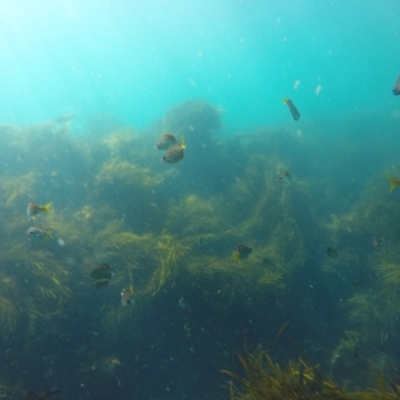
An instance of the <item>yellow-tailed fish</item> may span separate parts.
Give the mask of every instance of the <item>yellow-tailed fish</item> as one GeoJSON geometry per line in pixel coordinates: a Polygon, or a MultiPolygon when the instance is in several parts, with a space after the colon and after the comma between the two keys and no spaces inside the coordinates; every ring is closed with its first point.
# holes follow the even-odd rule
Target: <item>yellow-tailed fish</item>
{"type": "Polygon", "coordinates": [[[175,137],[172,133],[166,133],[162,135],[156,144],[156,148],[160,150],[167,150],[177,144],[177,141],[175,137]]]}
{"type": "Polygon", "coordinates": [[[292,101],[292,100],[284,98],[283,101],[288,107],[292,116],[296,121],[299,120],[300,116],[300,114],[296,107],[292,101]]]}
{"type": "Polygon", "coordinates": [[[286,170],[279,175],[278,180],[280,183],[284,183],[287,184],[292,182],[292,177],[289,171],[287,170],[286,170]]]}
{"type": "Polygon", "coordinates": [[[328,247],[326,251],[326,253],[327,253],[329,257],[333,258],[337,258],[338,256],[338,251],[335,249],[331,247],[328,247]]]}
{"type": "Polygon", "coordinates": [[[389,179],[390,183],[390,193],[392,193],[396,187],[400,184],[400,178],[396,178],[388,174],[387,177],[389,179]]]}
{"type": "Polygon", "coordinates": [[[53,212],[52,203],[53,202],[50,202],[44,205],[39,205],[38,203],[34,202],[29,202],[27,208],[27,214],[30,218],[31,217],[35,216],[41,212],[51,213],[53,212]]]}
{"type": "Polygon", "coordinates": [[[130,287],[124,288],[121,292],[121,305],[123,306],[127,306],[133,302],[132,299],[134,293],[134,289],[133,285],[128,286],[130,287]]]}
{"type": "Polygon", "coordinates": [[[24,395],[22,399],[23,400],[43,400],[48,397],[61,391],[62,390],[58,389],[52,388],[45,392],[40,394],[37,394],[33,392],[29,392],[24,395]]]}
{"type": "Polygon", "coordinates": [[[97,279],[93,282],[93,286],[97,289],[99,289],[108,285],[109,283],[109,279],[105,279],[106,278],[102,279],[97,279]]]}
{"type": "Polygon", "coordinates": [[[168,149],[165,154],[162,160],[166,163],[177,163],[183,159],[184,157],[184,150],[186,146],[184,142],[184,138],[182,137],[180,143],[176,144],[168,149]]]}
{"type": "Polygon", "coordinates": [[[30,238],[39,239],[41,239],[45,237],[51,237],[51,235],[47,232],[42,229],[42,228],[34,226],[32,226],[26,231],[26,235],[30,238]]]}
{"type": "Polygon", "coordinates": [[[393,89],[393,94],[396,95],[400,95],[400,76],[399,76],[393,89]]]}
{"type": "Polygon", "coordinates": [[[252,251],[253,250],[249,247],[245,245],[241,244],[242,245],[239,245],[237,249],[233,254],[233,260],[236,262],[247,259],[252,251]]]}
{"type": "Polygon", "coordinates": [[[98,280],[100,279],[104,279],[108,280],[112,278],[115,274],[115,270],[111,267],[110,267],[108,263],[101,263],[94,267],[90,274],[91,277],[98,280]]]}

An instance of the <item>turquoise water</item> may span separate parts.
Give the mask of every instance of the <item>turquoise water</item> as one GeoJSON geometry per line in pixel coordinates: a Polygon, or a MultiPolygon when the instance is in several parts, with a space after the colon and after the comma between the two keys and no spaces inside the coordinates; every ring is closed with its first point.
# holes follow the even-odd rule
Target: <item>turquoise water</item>
{"type": "Polygon", "coordinates": [[[205,98],[223,109],[225,126],[229,128],[242,128],[285,121],[288,113],[281,101],[283,97],[292,98],[305,118],[335,118],[356,113],[381,113],[387,116],[398,108],[398,100],[390,93],[399,72],[399,35],[398,16],[400,5],[396,0],[372,1],[238,1],[234,0],[104,1],[11,1],[3,0],[0,5],[1,88],[0,119],[4,122],[27,123],[46,119],[68,112],[83,118],[100,114],[113,114],[123,123],[144,129],[173,105],[188,98],[205,98]],[[318,84],[322,87],[319,96],[315,92],[318,84]],[[298,88],[294,89],[295,81],[300,81],[298,88]]]}
{"type": "Polygon", "coordinates": [[[400,71],[399,30],[400,1],[392,1],[146,0],[86,1],[2,0],[0,6],[0,398],[19,400],[28,389],[41,393],[53,386],[62,389],[53,399],[194,400],[229,399],[230,380],[219,371],[225,369],[243,375],[238,365],[237,353],[273,348],[271,354],[278,363],[302,360],[355,391],[375,386],[377,366],[397,383],[396,367],[399,363],[398,337],[400,314],[399,188],[390,194],[386,174],[399,175],[397,139],[400,116],[400,97],[391,93],[400,71]],[[175,164],[162,163],[164,152],[154,148],[162,133],[169,131],[185,141],[184,160],[175,164]],[[109,263],[117,273],[103,288],[95,289],[90,273],[98,263],[109,263]],[[53,202],[54,213],[29,220],[25,210],[29,201],[53,202]],[[248,258],[234,264],[231,255],[241,244],[253,249],[248,258]],[[133,287],[134,298],[131,307],[121,307],[121,291],[133,287]],[[282,99],[291,98],[302,116],[294,121],[282,99]],[[27,237],[26,231],[34,224],[48,234],[42,239],[27,237]],[[288,170],[293,178],[283,183],[278,178],[288,170]],[[72,113],[72,120],[54,121],[55,117],[72,113]]]}

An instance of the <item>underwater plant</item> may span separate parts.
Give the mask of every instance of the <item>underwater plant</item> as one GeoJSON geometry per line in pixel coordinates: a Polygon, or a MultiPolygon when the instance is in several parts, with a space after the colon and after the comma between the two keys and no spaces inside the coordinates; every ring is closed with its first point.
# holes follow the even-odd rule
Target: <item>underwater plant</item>
{"type": "Polygon", "coordinates": [[[400,302],[400,246],[392,244],[389,246],[384,246],[382,251],[377,251],[376,255],[372,261],[374,270],[377,275],[381,277],[385,288],[386,293],[389,295],[397,294],[400,302]]]}
{"type": "Polygon", "coordinates": [[[17,326],[18,321],[17,320],[18,311],[16,306],[8,297],[0,296],[0,332],[4,339],[6,338],[14,332],[17,326]]]}
{"type": "Polygon", "coordinates": [[[116,305],[106,305],[102,308],[102,312],[104,316],[102,320],[102,324],[105,330],[112,336],[117,337],[122,329],[126,332],[134,330],[135,328],[133,321],[135,310],[134,312],[134,307],[121,307],[119,303],[116,305]]]}
{"type": "Polygon", "coordinates": [[[0,399],[14,400],[18,400],[22,398],[22,383],[20,382],[15,383],[11,385],[12,384],[7,383],[3,380],[1,381],[0,382],[0,399]]]}
{"type": "Polygon", "coordinates": [[[232,384],[229,388],[232,400],[249,399],[255,400],[268,399],[300,399],[327,398],[340,398],[339,395],[343,393],[333,382],[324,378],[318,368],[312,367],[308,367],[304,361],[300,360],[296,362],[289,362],[285,368],[281,368],[279,364],[274,363],[266,351],[259,351],[254,354],[246,352],[245,356],[238,355],[241,366],[245,374],[245,378],[226,370],[221,371],[233,380],[232,384]],[[328,397],[331,395],[336,397],[328,397]]]}
{"type": "Polygon", "coordinates": [[[112,158],[118,159],[119,158],[124,158],[129,150],[133,148],[133,146],[137,146],[141,139],[139,132],[129,127],[120,127],[105,136],[102,140],[102,142],[109,151],[112,158]]]}
{"type": "Polygon", "coordinates": [[[156,255],[157,266],[145,288],[143,289],[142,294],[149,294],[153,296],[157,294],[164,285],[169,282],[172,286],[176,278],[182,270],[183,267],[182,260],[190,248],[170,234],[163,232],[158,238],[157,243],[154,250],[156,255]]]}
{"type": "Polygon", "coordinates": [[[278,400],[304,400],[321,399],[344,400],[375,400],[398,399],[400,386],[389,380],[391,389],[387,390],[382,374],[378,373],[378,388],[374,390],[350,392],[338,386],[336,382],[321,372],[319,366],[310,366],[301,358],[297,361],[289,361],[284,368],[273,361],[266,351],[259,350],[251,355],[247,350],[244,356],[238,355],[240,364],[244,372],[244,377],[239,374],[225,370],[221,371],[232,380],[228,386],[231,400],[263,400],[267,399],[278,400]]]}
{"type": "Polygon", "coordinates": [[[15,294],[17,290],[15,278],[4,271],[0,271],[0,294],[15,294]]]}
{"type": "Polygon", "coordinates": [[[163,181],[171,172],[165,172],[162,174],[151,173],[150,169],[146,167],[141,167],[130,162],[117,159],[109,159],[102,167],[97,177],[98,183],[108,183],[112,182],[115,184],[124,186],[129,185],[138,186],[142,188],[155,186],[163,182],[163,181]]]}
{"type": "Polygon", "coordinates": [[[33,188],[36,183],[37,179],[37,175],[33,170],[23,175],[17,176],[5,176],[1,177],[0,182],[3,189],[2,192],[2,197],[4,202],[7,207],[9,207],[14,204],[16,200],[22,197],[27,197],[27,194],[31,193],[33,188]]]}
{"type": "Polygon", "coordinates": [[[213,106],[204,100],[188,100],[170,109],[163,119],[163,127],[165,131],[170,131],[176,134],[186,134],[191,132],[197,135],[207,133],[211,130],[219,129],[221,126],[221,121],[220,117],[221,113],[220,109],[213,106]]]}
{"type": "Polygon", "coordinates": [[[171,232],[177,232],[182,237],[207,234],[218,232],[222,232],[227,226],[226,220],[220,211],[222,208],[221,200],[217,198],[204,199],[197,195],[189,194],[182,199],[179,203],[170,202],[167,217],[165,224],[166,228],[171,232]]]}

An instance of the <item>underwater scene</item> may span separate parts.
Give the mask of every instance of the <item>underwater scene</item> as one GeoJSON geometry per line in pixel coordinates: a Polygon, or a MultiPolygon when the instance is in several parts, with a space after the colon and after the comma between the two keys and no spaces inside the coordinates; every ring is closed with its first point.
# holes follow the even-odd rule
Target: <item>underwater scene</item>
{"type": "Polygon", "coordinates": [[[0,5],[1,86],[0,123],[0,399],[16,400],[65,399],[127,400],[400,399],[400,187],[399,135],[400,129],[400,103],[399,2],[290,0],[281,3],[270,0],[144,0],[103,2],[4,0],[0,5]]]}

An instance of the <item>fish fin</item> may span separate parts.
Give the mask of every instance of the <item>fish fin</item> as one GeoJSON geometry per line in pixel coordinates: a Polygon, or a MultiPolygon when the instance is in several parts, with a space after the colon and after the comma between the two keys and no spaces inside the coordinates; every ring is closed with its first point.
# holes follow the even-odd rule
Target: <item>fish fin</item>
{"type": "Polygon", "coordinates": [[[392,193],[397,186],[398,186],[400,182],[395,178],[392,176],[388,174],[387,177],[389,180],[391,185],[390,186],[390,193],[392,193]]]}
{"type": "Polygon", "coordinates": [[[240,261],[240,255],[238,251],[234,251],[233,254],[233,261],[236,262],[240,261]]]}
{"type": "Polygon", "coordinates": [[[53,213],[53,209],[52,202],[50,202],[48,203],[43,206],[43,210],[47,213],[53,213]]]}

